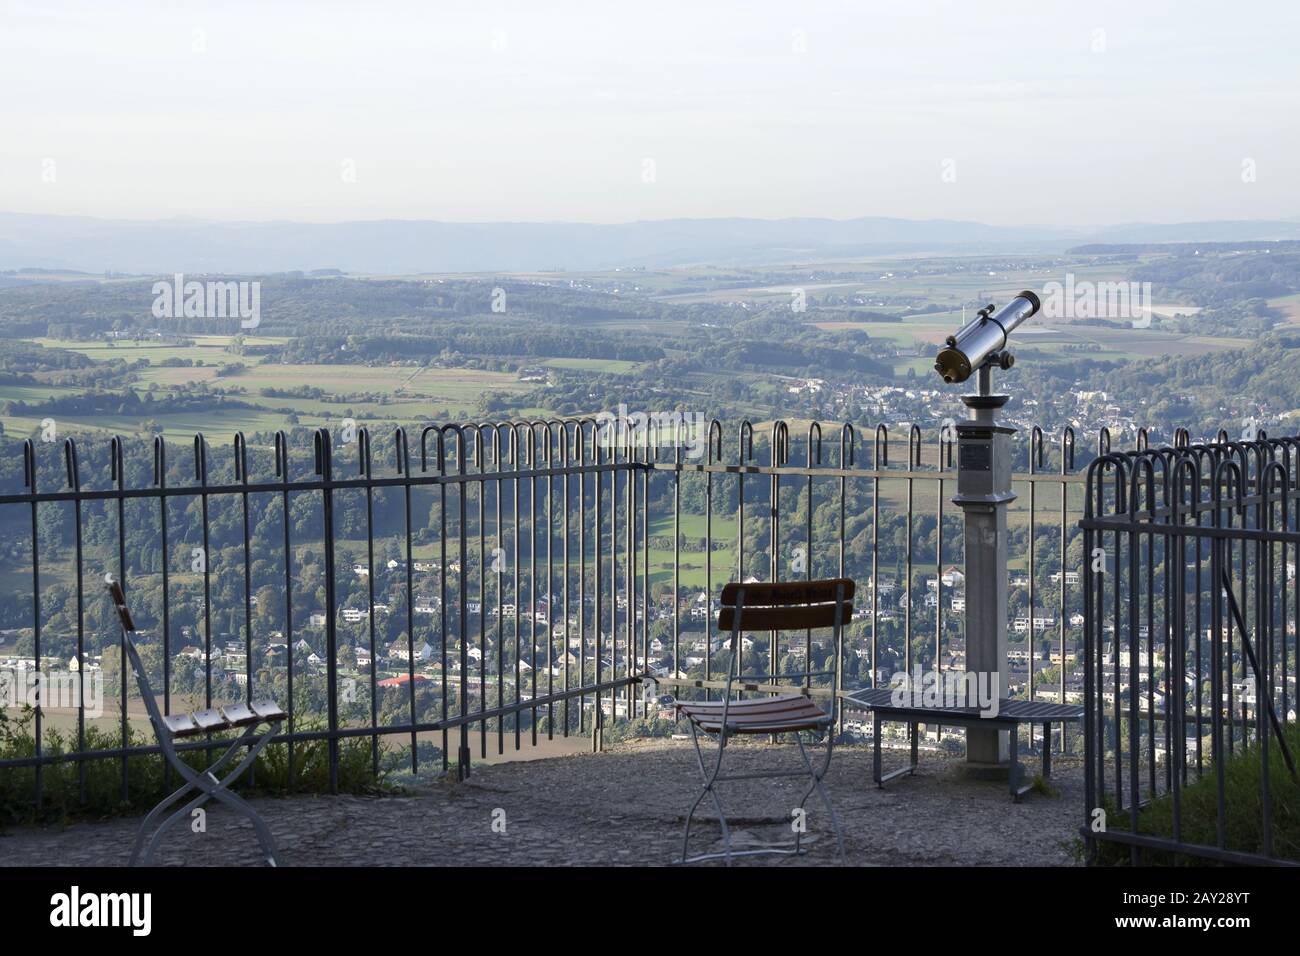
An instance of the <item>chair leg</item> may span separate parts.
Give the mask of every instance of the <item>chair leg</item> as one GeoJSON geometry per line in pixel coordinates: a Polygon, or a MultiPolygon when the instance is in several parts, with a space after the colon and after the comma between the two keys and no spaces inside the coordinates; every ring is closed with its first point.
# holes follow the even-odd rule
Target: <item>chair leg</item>
{"type": "Polygon", "coordinates": [[[177,799],[189,792],[196,789],[193,784],[187,784],[176,791],[152,808],[143,820],[136,837],[127,866],[136,866],[139,860],[146,836],[150,829],[151,824],[159,817],[166,808],[174,804],[177,799]]]}
{"type": "Polygon", "coordinates": [[[196,809],[208,801],[212,793],[205,791],[187,803],[165,819],[161,825],[155,830],[147,845],[138,865],[145,866],[149,865],[153,855],[166,831],[178,821],[188,816],[196,809]]]}
{"type": "Polygon", "coordinates": [[[709,854],[702,854],[695,858],[688,857],[687,852],[693,815],[706,794],[710,796],[717,812],[724,843],[724,853],[726,864],[730,867],[732,854],[730,831],[716,789],[716,782],[720,769],[726,741],[725,728],[720,735],[718,756],[711,774],[706,767],[696,727],[692,721],[691,726],[692,737],[703,782],[702,788],[688,812],[684,832],[682,857],[678,862],[684,864],[707,858],[709,854]]]}
{"type": "MultiPolygon", "coordinates": [[[[798,805],[801,809],[808,798],[815,789],[828,813],[837,845],[839,861],[842,866],[845,862],[845,850],[839,822],[822,780],[829,767],[834,743],[833,727],[828,727],[825,758],[820,769],[815,769],[808,757],[801,735],[796,733],[795,737],[800,754],[811,780],[811,784],[798,805]]],[[[795,853],[799,853],[801,833],[796,832],[795,853]]]]}
{"type": "Polygon", "coordinates": [[[264,820],[244,798],[224,788],[219,788],[211,795],[217,800],[230,807],[247,818],[251,822],[269,865],[273,867],[277,866],[276,858],[277,850],[275,843],[264,820]]]}
{"type": "Polygon", "coordinates": [[[142,823],[130,859],[130,865],[148,865],[166,830],[211,799],[216,799],[248,817],[252,822],[259,841],[270,865],[275,866],[275,845],[263,820],[243,798],[227,790],[228,786],[240,777],[272,739],[280,725],[276,721],[248,749],[242,760],[223,777],[218,778],[215,772],[225,766],[253,734],[256,727],[250,727],[236,739],[222,756],[201,773],[194,771],[174,753],[165,753],[175,770],[186,780],[187,784],[153,808],[142,823]],[[140,850],[150,823],[179,797],[193,789],[200,793],[169,816],[154,832],[142,854],[140,850]]]}

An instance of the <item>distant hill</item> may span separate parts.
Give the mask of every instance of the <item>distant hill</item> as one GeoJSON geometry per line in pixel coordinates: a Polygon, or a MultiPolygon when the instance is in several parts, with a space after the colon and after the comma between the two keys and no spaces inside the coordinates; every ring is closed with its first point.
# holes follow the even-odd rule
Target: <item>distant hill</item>
{"type": "Polygon", "coordinates": [[[464,223],[388,220],[320,224],[285,222],[221,222],[186,219],[143,221],[0,213],[0,270],[31,268],[145,274],[180,272],[260,273],[333,269],[354,273],[478,272],[564,270],[584,271],[642,266],[787,264],[840,258],[902,254],[1048,253],[1088,244],[1300,239],[1300,220],[1125,225],[1095,229],[1036,226],[995,226],[973,222],[870,217],[854,219],[679,219],[610,224],[556,223],[464,223]]]}

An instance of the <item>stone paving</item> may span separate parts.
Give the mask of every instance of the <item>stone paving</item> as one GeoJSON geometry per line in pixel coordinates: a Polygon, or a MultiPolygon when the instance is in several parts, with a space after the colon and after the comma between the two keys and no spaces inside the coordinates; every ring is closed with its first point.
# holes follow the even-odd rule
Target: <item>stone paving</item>
{"type": "MultiPolygon", "coordinates": [[[[698,791],[698,768],[689,742],[657,740],[623,743],[604,752],[478,767],[467,782],[440,780],[409,787],[402,795],[369,797],[312,795],[255,800],[280,845],[280,865],[448,866],[453,865],[663,865],[679,853],[684,814],[698,791]]],[[[1070,847],[1082,814],[1082,771],[1076,762],[1057,760],[1050,793],[1031,793],[1016,805],[1002,784],[965,779],[959,759],[924,754],[916,776],[899,778],[880,790],[871,783],[871,753],[868,747],[842,747],[835,754],[826,782],[844,830],[848,862],[853,865],[1075,865],[1070,847]]],[[[56,828],[15,828],[0,836],[0,865],[124,865],[140,819],[125,818],[56,828]]],[[[789,842],[792,838],[790,814],[804,786],[793,780],[732,782],[720,791],[740,847],[789,842]]],[[[170,832],[154,861],[162,865],[259,865],[261,856],[250,824],[223,807],[210,803],[206,834],[179,825],[170,832]]],[[[823,865],[835,863],[834,842],[825,826],[825,814],[815,796],[807,803],[810,852],[801,858],[755,857],[742,862],[823,865]]],[[[743,772],[773,765],[800,766],[796,749],[737,743],[728,748],[728,771],[743,772]]],[[[708,813],[692,838],[693,852],[719,842],[718,826],[708,813]]],[[[886,769],[904,758],[894,753],[886,757],[886,769]]]]}

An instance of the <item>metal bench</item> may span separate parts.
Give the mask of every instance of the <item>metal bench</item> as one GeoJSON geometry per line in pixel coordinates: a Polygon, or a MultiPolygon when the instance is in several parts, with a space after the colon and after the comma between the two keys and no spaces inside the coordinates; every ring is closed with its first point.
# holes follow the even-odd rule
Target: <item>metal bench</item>
{"type": "Polygon", "coordinates": [[[266,824],[247,801],[227,788],[250,767],[288,716],[273,700],[260,700],[201,710],[187,714],[163,715],[160,711],[132,636],[136,631],[120,583],[106,578],[107,588],[114,603],[123,631],[123,643],[159,745],[168,763],[187,783],[159,803],[145,817],[133,846],[129,865],[147,865],[166,830],[212,798],[250,819],[269,865],[276,866],[276,847],[266,824]],[[242,729],[219,759],[200,773],[181,760],[173,742],[189,737],[242,729]],[[200,793],[163,821],[145,847],[145,839],[151,826],[167,808],[193,790],[200,793]],[[245,745],[249,750],[234,768],[219,778],[217,773],[226,767],[245,745]],[[259,735],[257,728],[268,725],[259,735]]]}
{"type": "MultiPolygon", "coordinates": [[[[731,632],[727,687],[721,701],[681,701],[675,707],[689,721],[703,786],[687,814],[680,864],[723,858],[729,865],[733,856],[765,854],[794,855],[802,852],[802,829],[796,828],[794,848],[771,847],[733,852],[730,830],[716,790],[719,781],[807,776],[809,784],[797,806],[801,809],[815,790],[827,810],[841,863],[844,859],[843,840],[836,815],[822,781],[830,762],[834,744],[835,699],[832,695],[829,713],[801,692],[813,678],[829,678],[830,687],[835,686],[835,671],[819,672],[806,671],[767,675],[740,675],[740,635],[746,631],[808,630],[833,627],[835,647],[840,647],[842,625],[850,620],[855,584],[850,578],[782,583],[730,583],[723,588],[717,628],[731,632]],[[728,738],[735,735],[794,734],[804,769],[724,775],[720,772],[728,738]],[[688,856],[692,817],[706,795],[713,800],[722,832],[724,851],[688,856]],[[732,701],[733,691],[758,688],[759,684],[745,685],[750,681],[773,682],[780,679],[805,681],[804,685],[785,685],[785,695],[732,701]],[[822,731],[825,738],[825,757],[820,767],[813,767],[799,733],[806,731],[822,731]],[[698,734],[717,735],[718,751],[711,770],[707,767],[698,734]]],[[[763,683],[763,690],[776,690],[774,683],[763,683]]]]}
{"type": "Polygon", "coordinates": [[[1011,732],[1009,779],[1010,792],[1016,802],[1033,787],[1033,783],[1023,784],[1018,751],[1018,725],[1025,723],[1043,725],[1045,742],[1042,755],[1042,777],[1048,779],[1051,773],[1050,727],[1053,723],[1080,721],[1083,716],[1083,706],[1024,700],[999,699],[997,716],[987,716],[977,707],[897,705],[894,691],[889,688],[870,688],[856,691],[844,697],[844,708],[869,711],[873,719],[873,780],[879,786],[899,776],[912,774],[918,766],[917,724],[1005,729],[1011,732]],[[881,728],[885,721],[908,723],[910,727],[910,765],[882,775],[881,728]]]}

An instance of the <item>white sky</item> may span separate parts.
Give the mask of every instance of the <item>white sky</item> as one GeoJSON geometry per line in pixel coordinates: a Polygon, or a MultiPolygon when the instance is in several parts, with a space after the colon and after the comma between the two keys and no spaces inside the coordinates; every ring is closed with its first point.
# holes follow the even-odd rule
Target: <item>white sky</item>
{"type": "Polygon", "coordinates": [[[0,210],[130,218],[552,220],[609,222],[678,217],[882,216],[969,219],[1002,224],[1077,224],[1300,216],[1300,5],[1294,2],[1180,3],[1158,0],[883,2],[660,0],[653,2],[335,2],[0,2],[0,210]],[[1253,161],[1256,181],[1243,183],[1243,161],[1253,161]],[[646,159],[654,162],[654,182],[643,182],[646,159]],[[942,181],[947,159],[956,181],[942,181]]]}

